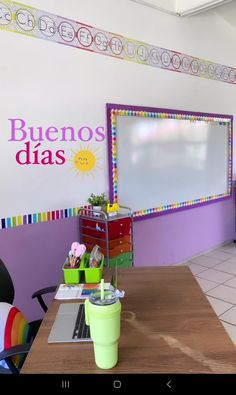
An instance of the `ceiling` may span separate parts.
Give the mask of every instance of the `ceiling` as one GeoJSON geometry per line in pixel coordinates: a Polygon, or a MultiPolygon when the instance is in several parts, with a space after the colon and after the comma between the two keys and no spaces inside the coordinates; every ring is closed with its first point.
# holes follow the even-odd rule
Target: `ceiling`
{"type": "MultiPolygon", "coordinates": [[[[235,0],[129,0],[140,4],[163,12],[177,16],[190,16],[200,12],[208,11],[208,10],[213,8],[220,7],[219,10],[222,11],[226,7],[231,4],[235,10],[235,4],[236,4],[235,0]]],[[[236,24],[235,19],[235,12],[232,16],[230,9],[226,9],[225,14],[227,18],[232,19],[232,23],[236,24]]]]}

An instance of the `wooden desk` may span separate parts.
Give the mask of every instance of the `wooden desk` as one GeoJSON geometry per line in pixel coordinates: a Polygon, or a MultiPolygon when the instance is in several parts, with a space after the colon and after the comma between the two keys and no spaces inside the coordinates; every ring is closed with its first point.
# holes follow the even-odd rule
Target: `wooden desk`
{"type": "Polygon", "coordinates": [[[47,313],[29,354],[22,369],[22,373],[128,373],[139,373],[144,372],[161,373],[165,372],[172,373],[236,373],[236,349],[190,271],[188,267],[158,267],[119,269],[119,288],[125,290],[125,298],[121,300],[122,306],[121,333],[119,345],[119,361],[116,367],[108,371],[98,369],[94,363],[93,343],[48,344],[47,340],[59,306],[62,301],[54,300],[47,313]]]}

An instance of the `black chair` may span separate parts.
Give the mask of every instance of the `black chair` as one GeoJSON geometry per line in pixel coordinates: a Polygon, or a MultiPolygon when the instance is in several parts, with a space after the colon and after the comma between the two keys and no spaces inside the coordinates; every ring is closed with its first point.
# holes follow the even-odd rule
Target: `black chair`
{"type": "Polygon", "coordinates": [[[6,267],[1,259],[0,260],[0,300],[1,302],[5,302],[11,304],[13,303],[14,298],[15,294],[14,287],[11,277],[6,267]]]}
{"type": "Polygon", "coordinates": [[[48,308],[43,299],[42,296],[49,293],[55,292],[57,288],[57,286],[53,286],[45,288],[44,288],[37,291],[32,295],[32,298],[37,298],[38,301],[40,305],[44,311],[45,312],[46,312],[48,308]]]}
{"type": "MultiPolygon", "coordinates": [[[[11,373],[19,373],[19,369],[14,365],[11,356],[23,354],[26,356],[42,322],[42,320],[37,320],[29,323],[30,328],[31,332],[31,336],[28,343],[21,345],[16,346],[6,350],[0,351],[0,361],[4,359],[9,367],[11,373]]],[[[0,302],[4,302],[6,303],[13,304],[15,293],[14,286],[10,275],[6,267],[0,258],[0,302]]],[[[48,293],[55,292],[57,287],[53,286],[51,287],[45,288],[35,292],[32,296],[32,298],[36,298],[44,311],[45,313],[47,310],[47,306],[43,300],[42,296],[48,293]]],[[[0,367],[0,373],[10,373],[5,369],[0,367]]]]}

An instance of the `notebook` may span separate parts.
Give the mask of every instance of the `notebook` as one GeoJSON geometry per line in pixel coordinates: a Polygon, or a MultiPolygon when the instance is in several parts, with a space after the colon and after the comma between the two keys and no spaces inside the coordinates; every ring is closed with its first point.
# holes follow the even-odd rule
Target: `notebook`
{"type": "Polygon", "coordinates": [[[73,342],[87,342],[92,341],[89,328],[85,322],[85,318],[84,303],[62,303],[59,307],[55,320],[48,338],[48,343],[73,342]]]}
{"type": "Polygon", "coordinates": [[[67,284],[60,284],[60,285],[54,298],[59,300],[74,299],[78,299],[80,296],[82,290],[82,286],[78,284],[73,285],[67,284]]]}
{"type": "MultiPolygon", "coordinates": [[[[100,288],[100,283],[95,283],[97,284],[60,284],[60,285],[54,299],[62,300],[77,299],[84,299],[89,297],[91,293],[99,290],[100,288]]],[[[109,289],[111,284],[109,283],[104,283],[104,289],[107,290],[109,289]]]]}

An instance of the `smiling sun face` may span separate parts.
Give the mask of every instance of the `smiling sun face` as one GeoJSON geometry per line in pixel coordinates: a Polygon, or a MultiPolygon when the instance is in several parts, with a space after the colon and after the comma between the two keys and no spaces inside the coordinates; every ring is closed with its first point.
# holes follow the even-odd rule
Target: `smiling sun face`
{"type": "Polygon", "coordinates": [[[95,176],[94,172],[97,168],[101,168],[98,162],[102,159],[101,158],[97,156],[97,153],[98,149],[93,150],[93,151],[88,147],[85,149],[81,149],[77,151],[71,150],[73,155],[73,157],[68,159],[69,163],[70,161],[72,165],[72,170],[76,172],[78,176],[80,174],[84,175],[88,174],[92,176],[93,177],[95,176]]]}

